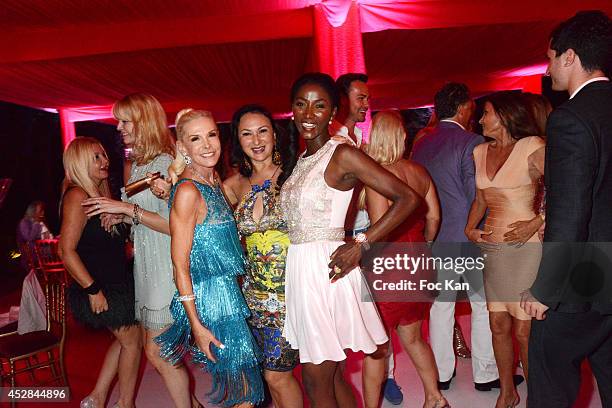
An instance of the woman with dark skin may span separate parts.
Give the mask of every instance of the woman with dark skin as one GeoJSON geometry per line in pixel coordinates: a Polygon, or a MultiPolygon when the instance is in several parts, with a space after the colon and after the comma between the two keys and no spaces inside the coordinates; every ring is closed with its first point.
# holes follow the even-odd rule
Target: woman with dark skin
{"type": "Polygon", "coordinates": [[[346,359],[345,349],[360,350],[366,354],[363,375],[363,392],[366,407],[378,407],[380,398],[380,391],[383,380],[388,339],[373,302],[361,302],[361,272],[358,266],[363,250],[389,233],[407,217],[419,205],[420,199],[415,192],[361,151],[349,144],[331,140],[328,127],[337,110],[338,98],[333,80],[326,74],[312,73],[303,75],[293,85],[291,95],[295,129],[305,141],[306,149],[283,188],[281,194],[281,207],[287,220],[291,245],[288,252],[286,270],[286,294],[287,314],[283,333],[293,348],[299,349],[304,385],[312,407],[355,407],[356,403],[350,387],[344,381],[340,362],[346,359]],[[355,241],[343,243],[343,226],[353,189],[359,183],[363,183],[393,202],[386,213],[365,234],[357,236],[355,241]]]}

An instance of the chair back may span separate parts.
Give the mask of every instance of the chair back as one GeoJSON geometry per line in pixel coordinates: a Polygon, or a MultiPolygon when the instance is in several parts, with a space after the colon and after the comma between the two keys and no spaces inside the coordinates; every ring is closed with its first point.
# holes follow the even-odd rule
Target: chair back
{"type": "Polygon", "coordinates": [[[66,320],[65,283],[61,282],[47,282],[44,289],[46,301],[47,319],[47,331],[51,332],[61,337],[61,341],[64,341],[66,330],[66,320]]]}
{"type": "Polygon", "coordinates": [[[67,278],[66,271],[63,262],[59,255],[58,245],[59,241],[58,239],[47,239],[45,240],[35,240],[35,246],[36,258],[46,280],[48,281],[49,273],[62,273],[61,277],[65,282],[67,278]]]}

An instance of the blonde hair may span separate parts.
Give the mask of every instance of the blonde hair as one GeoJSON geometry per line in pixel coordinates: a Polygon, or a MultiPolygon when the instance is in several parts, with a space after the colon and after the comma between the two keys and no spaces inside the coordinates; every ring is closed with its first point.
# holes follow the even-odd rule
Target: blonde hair
{"type": "MultiPolygon", "coordinates": [[[[405,152],[405,147],[406,133],[404,127],[403,120],[399,112],[395,111],[381,111],[374,116],[371,128],[369,142],[362,150],[377,162],[382,165],[389,165],[397,162],[402,159],[405,152]]],[[[360,209],[365,209],[365,188],[360,193],[358,204],[360,209]]]]}
{"type": "Polygon", "coordinates": [[[112,111],[114,116],[117,120],[128,119],[134,123],[135,143],[133,150],[133,157],[138,165],[147,164],[161,154],[166,153],[172,155],[174,154],[174,144],[171,132],[168,128],[167,123],[166,115],[161,105],[157,99],[151,95],[143,93],[135,93],[126,96],[116,102],[113,106],[112,111]]]}
{"type": "MultiPolygon", "coordinates": [[[[209,118],[214,121],[212,113],[204,110],[195,110],[191,108],[185,108],[177,113],[175,123],[176,128],[177,140],[183,140],[185,133],[185,125],[190,121],[201,118],[209,118]]],[[[175,158],[168,169],[168,173],[171,178],[173,185],[178,181],[178,177],[182,174],[186,166],[184,154],[180,153],[177,146],[176,151],[175,158]]]]}
{"type": "Polygon", "coordinates": [[[98,146],[104,151],[104,149],[97,139],[90,137],[76,137],[68,146],[63,155],[63,162],[66,179],[64,183],[64,191],[71,186],[77,186],[81,188],[91,197],[97,197],[102,196],[107,197],[111,197],[108,180],[104,180],[98,185],[92,178],[89,172],[90,166],[94,161],[94,148],[98,146]]]}

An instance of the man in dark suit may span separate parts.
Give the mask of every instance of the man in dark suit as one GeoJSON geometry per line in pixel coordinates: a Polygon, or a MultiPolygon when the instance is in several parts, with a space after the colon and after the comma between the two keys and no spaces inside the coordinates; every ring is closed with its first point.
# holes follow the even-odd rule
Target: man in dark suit
{"type": "MultiPolygon", "coordinates": [[[[436,93],[434,100],[435,112],[440,121],[434,130],[422,138],[413,150],[412,159],[425,167],[430,174],[436,187],[440,202],[442,219],[440,229],[433,248],[435,256],[448,257],[479,256],[478,252],[466,253],[472,245],[468,241],[464,233],[467,218],[475,193],[475,171],[473,157],[474,147],[484,141],[483,137],[466,130],[473,114],[474,104],[466,85],[458,83],[449,83],[436,93]]],[[[469,281],[471,289],[468,293],[472,307],[471,336],[473,377],[476,389],[489,392],[492,388],[499,388],[498,372],[492,348],[492,336],[489,324],[489,317],[482,285],[482,270],[476,270],[469,274],[461,274],[452,269],[442,269],[438,271],[438,282],[461,278],[469,281]]],[[[453,335],[455,304],[457,293],[453,291],[441,291],[431,308],[429,321],[430,341],[439,373],[439,389],[444,390],[449,388],[455,371],[456,359],[453,347],[453,335]]]]}
{"type": "Polygon", "coordinates": [[[545,172],[546,191],[545,248],[538,275],[531,289],[523,294],[521,307],[534,318],[529,345],[528,407],[561,408],[572,406],[577,397],[580,383],[580,364],[587,357],[597,380],[603,407],[612,407],[612,267],[610,245],[612,241],[612,85],[604,73],[612,53],[612,21],[601,11],[581,12],[558,26],[552,33],[547,54],[549,61],[547,72],[551,77],[553,89],[569,91],[570,99],[552,112],[548,120],[545,172]]]}

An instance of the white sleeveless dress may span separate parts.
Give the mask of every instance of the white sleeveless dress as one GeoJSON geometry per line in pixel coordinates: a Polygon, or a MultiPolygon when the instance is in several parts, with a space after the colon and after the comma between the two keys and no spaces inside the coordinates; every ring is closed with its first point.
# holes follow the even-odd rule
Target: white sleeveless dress
{"type": "Polygon", "coordinates": [[[329,277],[330,270],[328,266],[332,252],[344,243],[344,223],[353,190],[341,191],[329,187],[324,180],[324,173],[339,142],[330,140],[313,155],[300,158],[292,174],[283,185],[281,193],[281,210],[287,221],[290,243],[286,260],[286,316],[283,334],[294,349],[299,349],[300,362],[319,364],[325,361],[341,361],[346,358],[345,349],[373,353],[379,344],[385,343],[388,338],[374,303],[366,300],[370,295],[360,269],[355,269],[338,281],[331,283],[329,277]]]}

